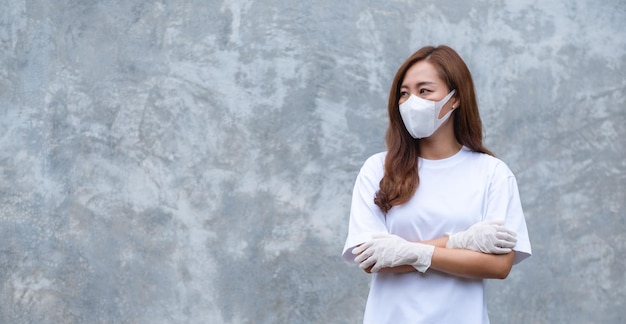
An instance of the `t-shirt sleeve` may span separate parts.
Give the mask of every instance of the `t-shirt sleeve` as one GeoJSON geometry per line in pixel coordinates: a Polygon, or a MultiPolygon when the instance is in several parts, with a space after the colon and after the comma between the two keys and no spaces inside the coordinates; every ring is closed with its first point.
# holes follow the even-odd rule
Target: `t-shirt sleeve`
{"type": "Polygon", "coordinates": [[[532,255],[530,242],[515,176],[503,162],[499,162],[496,166],[489,188],[486,212],[486,219],[502,219],[504,216],[504,226],[509,229],[515,231],[517,235],[517,242],[514,249],[515,253],[514,265],[532,255]]]}
{"type": "Polygon", "coordinates": [[[364,164],[359,173],[356,180],[353,191],[348,232],[342,254],[343,259],[347,262],[353,263],[355,256],[351,252],[353,248],[365,242],[370,239],[373,233],[384,233],[388,232],[385,222],[385,217],[381,210],[374,202],[375,195],[378,190],[380,180],[384,171],[383,163],[384,158],[380,154],[370,157],[364,164]]]}

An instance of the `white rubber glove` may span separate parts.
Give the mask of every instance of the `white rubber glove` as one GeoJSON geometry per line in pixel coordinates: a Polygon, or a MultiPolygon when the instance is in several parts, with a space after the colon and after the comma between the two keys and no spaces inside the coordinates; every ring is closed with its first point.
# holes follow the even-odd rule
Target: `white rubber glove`
{"type": "Polygon", "coordinates": [[[359,267],[364,270],[372,266],[371,272],[378,272],[380,269],[394,267],[402,265],[410,265],[420,272],[425,272],[430,265],[435,246],[418,243],[409,242],[398,236],[389,234],[374,234],[371,240],[366,242],[352,250],[352,254],[358,254],[355,261],[360,263],[359,267]]]}
{"type": "Polygon", "coordinates": [[[465,249],[480,252],[492,254],[505,254],[511,252],[517,241],[516,237],[516,233],[504,227],[502,221],[485,221],[474,224],[466,230],[458,233],[450,234],[445,248],[465,249]]]}

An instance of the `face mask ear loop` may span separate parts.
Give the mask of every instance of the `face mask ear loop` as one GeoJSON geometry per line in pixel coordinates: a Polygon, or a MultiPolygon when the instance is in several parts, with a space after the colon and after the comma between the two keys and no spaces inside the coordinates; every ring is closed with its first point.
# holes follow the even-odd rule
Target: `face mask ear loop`
{"type": "MultiPolygon", "coordinates": [[[[452,95],[450,99],[448,99],[448,101],[452,98],[453,98],[456,93],[456,91],[454,88],[451,92],[452,95]]],[[[453,110],[457,108],[459,107],[455,106],[455,105],[453,102],[452,109],[453,110]]]]}
{"type": "Polygon", "coordinates": [[[445,120],[454,110],[456,108],[452,107],[450,111],[440,118],[438,116],[445,105],[452,97],[456,92],[457,91],[453,89],[449,94],[436,104],[440,105],[437,110],[439,110],[435,113],[438,114],[435,117],[437,122],[438,121],[445,120]]]}
{"type": "Polygon", "coordinates": [[[456,92],[456,90],[452,89],[454,90],[451,90],[449,94],[441,101],[442,105],[442,107],[453,97],[456,92]]]}

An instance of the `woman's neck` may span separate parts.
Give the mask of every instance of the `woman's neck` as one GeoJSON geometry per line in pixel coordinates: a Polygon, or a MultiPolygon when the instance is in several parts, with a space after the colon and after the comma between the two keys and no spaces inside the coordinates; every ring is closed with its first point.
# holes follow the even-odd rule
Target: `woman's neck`
{"type": "Polygon", "coordinates": [[[430,137],[419,140],[420,156],[425,159],[434,160],[442,159],[450,157],[457,153],[462,148],[462,144],[458,142],[451,127],[441,128],[432,135],[430,137]]]}
{"type": "Polygon", "coordinates": [[[462,147],[460,143],[456,142],[452,145],[425,145],[424,140],[420,140],[420,156],[425,159],[431,160],[435,160],[444,159],[452,156],[459,152],[462,147]]]}

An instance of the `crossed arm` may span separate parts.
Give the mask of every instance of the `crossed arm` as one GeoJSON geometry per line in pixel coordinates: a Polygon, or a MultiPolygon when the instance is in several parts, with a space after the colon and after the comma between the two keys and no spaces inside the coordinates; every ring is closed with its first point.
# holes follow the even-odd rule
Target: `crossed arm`
{"type": "MultiPolygon", "coordinates": [[[[507,277],[512,267],[514,259],[514,251],[504,254],[489,254],[461,249],[452,249],[446,248],[448,237],[442,237],[437,239],[420,242],[421,243],[435,246],[431,261],[430,270],[435,270],[461,277],[491,279],[503,279],[507,277]]],[[[385,273],[403,273],[417,271],[412,265],[403,265],[398,267],[388,268],[383,268],[378,272],[385,273]]],[[[370,273],[369,268],[364,271],[370,273]]]]}

